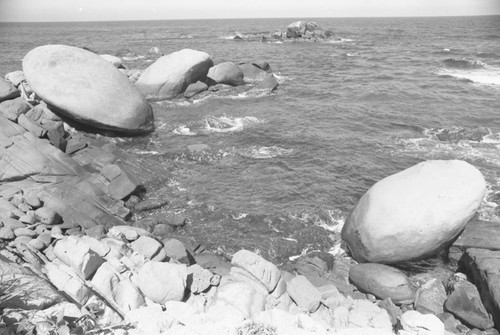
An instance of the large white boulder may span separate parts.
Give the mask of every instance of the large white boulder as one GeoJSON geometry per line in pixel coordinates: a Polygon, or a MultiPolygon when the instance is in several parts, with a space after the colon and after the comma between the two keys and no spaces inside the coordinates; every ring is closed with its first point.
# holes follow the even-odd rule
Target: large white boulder
{"type": "Polygon", "coordinates": [[[213,65],[213,61],[207,53],[190,49],[184,49],[161,57],[154,63],[147,68],[136,82],[135,84],[140,91],[149,99],[154,100],[162,100],[171,99],[182,93],[189,85],[198,81],[204,81],[209,70],[213,65]]]}
{"type": "Polygon", "coordinates": [[[277,266],[266,260],[260,256],[248,250],[240,250],[234,254],[232,260],[232,264],[244,269],[257,279],[267,288],[268,292],[272,292],[276,287],[281,277],[281,273],[277,266]]]}
{"type": "Polygon", "coordinates": [[[353,257],[359,262],[390,263],[421,259],[433,254],[445,246],[460,233],[479,207],[486,190],[486,184],[481,172],[467,162],[456,160],[434,160],[420,163],[403,171],[390,176],[376,183],[362,196],[357,205],[346,221],[341,234],[353,257]]]}
{"type": "Polygon", "coordinates": [[[183,299],[185,292],[187,276],[187,269],[184,264],[162,263],[160,262],[150,261],[141,267],[138,273],[137,283],[139,288],[146,297],[159,304],[164,304],[168,301],[179,301],[183,299]]]}
{"type": "Polygon", "coordinates": [[[95,129],[132,135],[153,131],[153,116],[151,107],[136,87],[119,71],[112,64],[101,57],[89,51],[75,47],[63,45],[43,45],[28,52],[23,59],[23,70],[29,84],[39,97],[57,109],[61,115],[80,124],[95,129]]]}

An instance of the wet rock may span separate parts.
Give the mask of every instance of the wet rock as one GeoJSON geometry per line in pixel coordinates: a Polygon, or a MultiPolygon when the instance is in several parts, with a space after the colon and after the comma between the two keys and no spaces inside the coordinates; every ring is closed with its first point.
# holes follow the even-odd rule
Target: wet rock
{"type": "Polygon", "coordinates": [[[493,327],[494,323],[484,306],[481,300],[481,298],[477,289],[473,284],[468,285],[463,285],[452,292],[445,301],[444,307],[446,311],[454,315],[458,319],[469,326],[483,330],[485,330],[493,327]]]}
{"type": "Polygon", "coordinates": [[[208,85],[203,82],[199,81],[196,81],[198,82],[189,85],[186,89],[184,93],[184,97],[189,99],[190,98],[191,98],[198,94],[208,90],[208,85]]]}
{"type": "Polygon", "coordinates": [[[115,164],[109,164],[104,167],[101,171],[104,177],[109,180],[108,190],[108,194],[115,199],[120,200],[125,198],[136,191],[141,186],[139,181],[132,174],[128,173],[115,164]]]}
{"type": "Polygon", "coordinates": [[[423,162],[379,181],[366,192],[346,221],[341,234],[354,258],[360,262],[386,263],[387,264],[424,258],[435,253],[446,245],[460,233],[479,207],[485,192],[485,182],[481,173],[473,166],[463,161],[456,160],[444,161],[435,160],[423,162]]]}
{"type": "Polygon", "coordinates": [[[238,86],[244,84],[244,74],[242,70],[235,63],[231,62],[225,62],[216,65],[210,68],[208,72],[207,77],[215,83],[220,84],[225,84],[233,86],[238,86]]]}
{"type": "Polygon", "coordinates": [[[44,45],[31,50],[23,59],[23,70],[28,82],[35,92],[47,103],[57,108],[57,112],[78,123],[98,130],[114,132],[131,135],[149,132],[153,130],[153,116],[151,107],[132,83],[109,63],[97,55],[79,48],[62,45],[44,45]]]}
{"type": "Polygon", "coordinates": [[[267,74],[262,81],[258,84],[256,88],[262,90],[267,90],[270,92],[274,92],[279,87],[279,83],[276,78],[273,74],[267,74]]]}
{"type": "Polygon", "coordinates": [[[160,57],[156,62],[149,66],[135,83],[138,88],[148,99],[159,100],[171,99],[185,91],[189,85],[198,81],[204,81],[210,67],[213,66],[213,61],[207,53],[190,49],[185,49],[160,57]]]}
{"type": "Polygon", "coordinates": [[[458,127],[449,128],[441,129],[436,133],[436,137],[441,141],[448,142],[453,142],[455,143],[461,140],[466,140],[480,142],[482,141],[484,136],[488,135],[491,133],[489,129],[485,127],[467,128],[458,127]]]}
{"type": "Polygon", "coordinates": [[[272,292],[276,287],[281,276],[281,272],[275,265],[256,254],[250,251],[246,250],[240,250],[234,254],[231,261],[233,265],[243,268],[251,274],[256,278],[267,288],[268,292],[272,292]]]}
{"type": "Polygon", "coordinates": [[[267,74],[268,73],[252,63],[241,63],[238,65],[241,70],[242,71],[244,76],[244,80],[248,82],[255,81],[263,81],[267,74]]]}
{"type": "Polygon", "coordinates": [[[441,335],[445,334],[444,326],[442,322],[435,315],[429,314],[420,314],[419,312],[410,310],[403,313],[400,320],[403,332],[401,330],[399,334],[404,335],[441,335]]]}
{"type": "Polygon", "coordinates": [[[352,267],[349,273],[349,278],[354,285],[364,292],[370,293],[381,299],[391,298],[392,301],[397,304],[406,304],[413,303],[415,296],[415,289],[407,276],[401,271],[395,268],[381,264],[369,263],[364,264],[359,264],[352,267]]]}
{"type": "Polygon", "coordinates": [[[7,81],[1,78],[0,79],[0,102],[6,100],[10,100],[20,96],[20,91],[19,91],[12,85],[7,81]]]}
{"type": "Polygon", "coordinates": [[[319,306],[321,299],[321,292],[308,281],[306,277],[300,275],[295,277],[288,283],[287,288],[287,292],[295,303],[297,304],[297,306],[307,312],[314,312],[319,306]]]}
{"type": "Polygon", "coordinates": [[[184,292],[186,287],[187,271],[186,266],[177,264],[150,261],[141,267],[138,273],[137,284],[139,288],[145,296],[157,303],[162,304],[171,300],[180,301],[184,296],[184,292]]]}

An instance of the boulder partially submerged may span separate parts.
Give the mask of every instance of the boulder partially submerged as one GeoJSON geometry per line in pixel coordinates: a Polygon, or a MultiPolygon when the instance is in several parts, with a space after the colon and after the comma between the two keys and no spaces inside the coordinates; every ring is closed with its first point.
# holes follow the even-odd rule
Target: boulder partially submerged
{"type": "Polygon", "coordinates": [[[160,57],[156,62],[149,66],[135,83],[138,89],[150,100],[162,100],[171,99],[184,92],[189,85],[198,81],[205,81],[209,68],[213,66],[213,61],[207,53],[190,49],[184,49],[165,56],[160,57]]]}
{"type": "Polygon", "coordinates": [[[434,254],[448,244],[461,233],[467,223],[477,211],[486,191],[486,183],[480,171],[468,163],[457,160],[435,160],[423,162],[379,181],[366,192],[348,218],[342,230],[342,236],[354,258],[360,262],[384,263],[388,264],[421,259],[434,254]]]}
{"type": "Polygon", "coordinates": [[[70,122],[72,121],[99,131],[108,131],[131,135],[146,133],[153,130],[153,116],[151,107],[134,85],[109,62],[97,55],[84,49],[63,45],[44,45],[36,48],[27,53],[23,60],[23,70],[29,84],[36,94],[48,104],[54,107],[60,115],[64,117],[70,122]]]}

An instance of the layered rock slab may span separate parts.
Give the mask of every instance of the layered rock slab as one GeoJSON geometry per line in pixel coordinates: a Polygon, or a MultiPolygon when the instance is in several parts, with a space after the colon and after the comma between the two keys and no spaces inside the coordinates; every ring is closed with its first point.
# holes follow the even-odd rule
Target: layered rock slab
{"type": "Polygon", "coordinates": [[[115,132],[131,135],[149,132],[153,130],[153,116],[151,107],[136,87],[110,63],[99,56],[86,50],[74,47],[62,45],[44,45],[36,48],[27,53],[23,60],[23,70],[29,84],[36,93],[48,104],[55,107],[59,114],[79,124],[100,130],[115,132]]]}
{"type": "Polygon", "coordinates": [[[386,178],[376,183],[362,196],[357,205],[346,221],[341,234],[354,258],[358,261],[389,264],[425,258],[443,248],[459,235],[479,207],[486,191],[486,184],[481,172],[467,162],[456,160],[431,160],[416,165],[386,178]]]}

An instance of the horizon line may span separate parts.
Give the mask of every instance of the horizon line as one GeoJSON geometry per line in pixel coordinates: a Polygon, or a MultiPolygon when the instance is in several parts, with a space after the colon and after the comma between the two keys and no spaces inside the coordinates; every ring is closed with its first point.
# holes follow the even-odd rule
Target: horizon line
{"type": "Polygon", "coordinates": [[[336,19],[340,18],[363,19],[392,18],[430,18],[463,17],[477,17],[500,16],[500,12],[495,14],[484,14],[462,15],[426,15],[404,16],[393,15],[385,16],[328,16],[306,17],[285,16],[281,17],[241,17],[227,18],[223,17],[205,18],[176,18],[156,19],[158,18],[150,19],[126,19],[96,20],[77,20],[65,21],[61,20],[51,21],[6,21],[0,20],[0,23],[74,23],[97,22],[128,22],[151,21],[178,21],[201,20],[240,20],[263,19],[336,19]]]}

